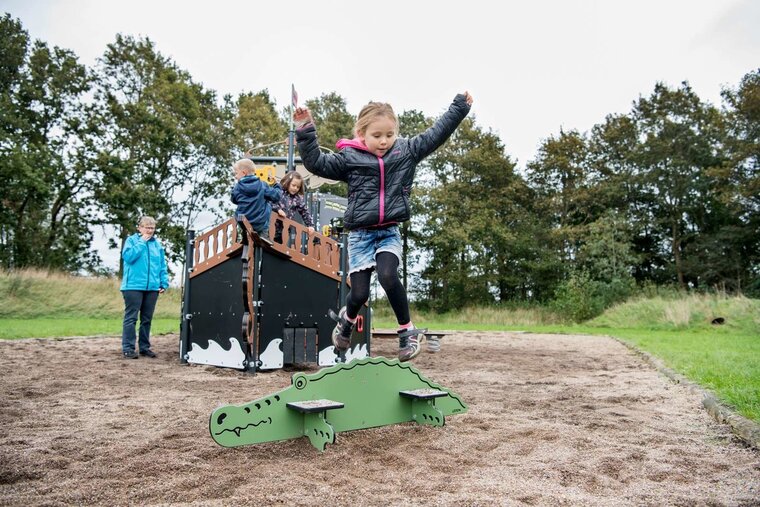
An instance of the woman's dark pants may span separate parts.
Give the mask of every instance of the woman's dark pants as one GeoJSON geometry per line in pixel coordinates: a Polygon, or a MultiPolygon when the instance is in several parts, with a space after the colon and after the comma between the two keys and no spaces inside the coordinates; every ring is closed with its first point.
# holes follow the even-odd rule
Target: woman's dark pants
{"type": "Polygon", "coordinates": [[[126,290],[122,292],[125,304],[125,309],[122,336],[122,348],[123,352],[131,352],[135,351],[136,327],[138,312],[140,317],[139,338],[139,351],[144,352],[150,350],[150,343],[149,339],[151,323],[158,297],[158,291],[146,291],[126,290]]]}

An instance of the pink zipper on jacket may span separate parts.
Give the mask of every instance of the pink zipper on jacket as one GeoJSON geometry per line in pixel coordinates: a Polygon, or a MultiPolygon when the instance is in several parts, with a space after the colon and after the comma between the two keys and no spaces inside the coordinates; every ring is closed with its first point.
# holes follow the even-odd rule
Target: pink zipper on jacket
{"type": "MultiPolygon", "coordinates": [[[[377,225],[382,225],[384,220],[385,212],[384,206],[385,192],[384,185],[385,187],[385,181],[384,172],[385,170],[383,158],[375,155],[379,162],[380,178],[379,201],[379,221],[377,225]]],[[[341,149],[347,147],[352,147],[372,154],[364,143],[363,143],[357,138],[352,139],[341,139],[336,144],[336,148],[341,149]]]]}

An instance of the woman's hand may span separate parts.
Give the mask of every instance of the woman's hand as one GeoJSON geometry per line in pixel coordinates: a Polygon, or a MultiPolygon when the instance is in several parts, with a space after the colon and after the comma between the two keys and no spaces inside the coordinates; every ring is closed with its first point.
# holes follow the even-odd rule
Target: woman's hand
{"type": "Polygon", "coordinates": [[[286,217],[286,213],[281,209],[277,211],[277,212],[280,217],[286,217]]]}
{"type": "Polygon", "coordinates": [[[155,231],[155,226],[151,226],[139,225],[138,227],[138,231],[140,234],[142,239],[147,242],[154,235],[155,231]]]}
{"type": "Polygon", "coordinates": [[[467,91],[465,91],[464,94],[466,102],[468,105],[472,105],[473,101],[473,98],[471,94],[467,91]]]}

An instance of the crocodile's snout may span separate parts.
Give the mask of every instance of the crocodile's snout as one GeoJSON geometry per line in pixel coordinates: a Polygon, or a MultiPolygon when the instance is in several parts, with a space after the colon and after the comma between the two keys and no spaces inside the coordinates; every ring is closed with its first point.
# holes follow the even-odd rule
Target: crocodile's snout
{"type": "Polygon", "coordinates": [[[217,418],[217,424],[220,425],[222,424],[227,415],[224,411],[223,413],[219,414],[219,415],[217,418]]]}

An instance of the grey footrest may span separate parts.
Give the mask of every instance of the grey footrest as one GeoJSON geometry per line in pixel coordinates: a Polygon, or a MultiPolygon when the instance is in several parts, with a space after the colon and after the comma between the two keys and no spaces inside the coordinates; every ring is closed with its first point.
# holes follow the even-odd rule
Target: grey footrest
{"type": "Polygon", "coordinates": [[[287,407],[302,413],[311,413],[320,412],[333,409],[339,409],[344,407],[343,403],[325,399],[320,399],[318,400],[313,400],[290,402],[286,404],[287,407]]]}
{"type": "Polygon", "coordinates": [[[435,389],[429,388],[425,388],[421,389],[400,391],[399,395],[403,397],[415,399],[429,399],[446,396],[449,394],[447,392],[435,389]]]}

